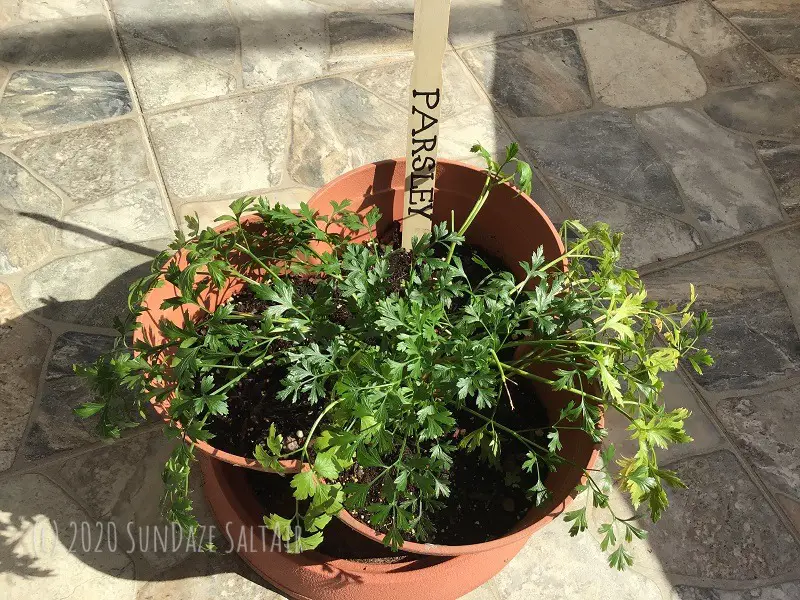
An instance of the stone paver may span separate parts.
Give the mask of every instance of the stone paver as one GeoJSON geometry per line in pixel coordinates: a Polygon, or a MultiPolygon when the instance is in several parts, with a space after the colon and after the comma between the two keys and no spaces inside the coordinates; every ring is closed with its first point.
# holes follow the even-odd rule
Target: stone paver
{"type": "Polygon", "coordinates": [[[120,59],[105,15],[94,15],[66,20],[49,20],[27,23],[0,30],[0,61],[30,67],[50,69],[91,70],[114,64],[119,69],[120,59]]]}
{"type": "Polygon", "coordinates": [[[782,584],[746,590],[736,591],[694,587],[682,585],[675,587],[670,600],[750,600],[754,599],[765,600],[790,600],[800,596],[800,582],[790,582],[782,584]]]}
{"type": "Polygon", "coordinates": [[[511,127],[520,143],[531,151],[537,164],[567,180],[583,183],[662,211],[677,213],[683,211],[683,204],[668,168],[639,133],[626,113],[615,111],[587,113],[554,119],[518,119],[511,121],[511,127]]]}
{"type": "Polygon", "coordinates": [[[598,22],[579,27],[578,31],[584,56],[588,64],[595,93],[599,100],[612,107],[635,107],[690,100],[701,97],[706,93],[707,86],[692,57],[686,52],[623,22],[611,20],[598,22]]]}
{"type": "Polygon", "coordinates": [[[113,337],[71,332],[62,335],[56,339],[45,377],[39,409],[31,424],[31,430],[21,451],[27,460],[41,459],[57,452],[74,448],[99,440],[94,430],[95,423],[93,419],[83,420],[72,413],[73,409],[92,398],[85,383],[74,374],[72,367],[76,362],[88,363],[94,361],[102,352],[112,349],[113,337]]]}
{"type": "Polygon", "coordinates": [[[794,434],[800,426],[800,385],[742,398],[732,398],[721,401],[717,406],[716,410],[724,426],[744,452],[750,462],[760,470],[762,477],[776,488],[796,497],[800,501],[800,441],[794,434]]]}
{"type": "Polygon", "coordinates": [[[0,283],[0,430],[4,431],[0,444],[0,471],[7,469],[12,465],[25,430],[31,410],[35,401],[39,384],[39,378],[49,345],[50,333],[44,326],[27,317],[15,302],[8,285],[0,283]]]}
{"type": "Polygon", "coordinates": [[[300,86],[296,90],[292,114],[292,141],[289,160],[289,172],[296,181],[309,186],[318,187],[350,169],[369,162],[403,155],[405,151],[404,136],[404,114],[400,109],[387,103],[358,85],[341,78],[331,78],[300,86]]]}
{"type": "Polygon", "coordinates": [[[643,12],[629,14],[621,18],[624,22],[650,34],[669,41],[693,52],[699,59],[698,66],[710,82],[718,86],[735,86],[762,82],[779,78],[781,74],[717,12],[702,0],[696,0],[643,12]]]}
{"type": "MultiPolygon", "coordinates": [[[[9,599],[41,598],[281,598],[234,556],[156,552],[69,554],[63,538],[51,555],[35,557],[24,544],[33,529],[54,533],[43,521],[89,520],[165,528],[158,511],[161,465],[170,447],[159,431],[138,431],[111,446],[99,444],[91,422],[79,421],[70,410],[88,396],[70,365],[93,358],[110,344],[108,326],[125,301],[128,285],[167,242],[175,219],[197,212],[205,227],[240,194],[257,193],[295,207],[331,178],[366,162],[404,154],[414,0],[14,0],[0,3],[0,423],[0,535],[0,588],[9,599]]],[[[716,323],[707,345],[718,363],[703,375],[668,373],[663,402],[693,411],[686,429],[697,441],[665,452],[660,463],[679,471],[691,488],[669,492],[672,507],[635,550],[635,571],[611,571],[596,544],[598,511],[592,509],[590,534],[570,539],[561,520],[543,528],[501,574],[464,600],[570,599],[590,593],[596,600],[745,600],[795,600],[798,578],[800,523],[800,448],[796,442],[800,365],[800,229],[797,224],[800,184],[800,4],[786,0],[453,0],[445,72],[439,155],[483,165],[468,149],[477,141],[497,155],[515,138],[536,168],[533,197],[557,223],[567,216],[603,220],[622,231],[626,265],[644,267],[651,298],[684,301],[691,281],[716,323]]],[[[607,427],[624,455],[635,449],[619,419],[610,413],[607,427]]],[[[190,482],[202,522],[212,522],[195,472],[190,482]]],[[[615,493],[612,500],[626,516],[631,508],[615,493]]]]}
{"type": "Polygon", "coordinates": [[[148,125],[169,194],[174,199],[223,194],[234,197],[250,191],[277,186],[281,181],[287,126],[289,95],[285,89],[227,99],[215,103],[208,103],[159,114],[149,118],[148,125]]]}
{"type": "MultiPolygon", "coordinates": [[[[581,597],[591,588],[593,597],[626,600],[660,600],[661,596],[658,586],[640,574],[630,571],[622,574],[607,567],[606,558],[600,551],[596,541],[586,534],[571,539],[568,534],[569,524],[558,518],[536,534],[521,551],[494,579],[500,597],[504,600],[526,600],[530,598],[543,598],[564,599],[581,597]]],[[[577,506],[582,505],[585,500],[579,497],[576,501],[577,506]]]]}
{"type": "Polygon", "coordinates": [[[145,182],[117,193],[104,199],[83,205],[65,215],[64,223],[80,228],[73,231],[66,229],[62,235],[62,244],[68,248],[79,249],[101,248],[105,245],[119,245],[130,242],[135,242],[168,237],[172,234],[172,228],[164,209],[160,193],[155,184],[151,182],[145,182]]]}
{"type": "Polygon", "coordinates": [[[766,505],[760,493],[729,450],[720,450],[705,455],[683,459],[670,465],[687,485],[687,489],[666,488],[670,506],[657,524],[646,524],[648,535],[646,542],[635,543],[636,554],[645,569],[656,565],[668,574],[747,582],[776,576],[794,568],[800,558],[800,546],[776,514],[766,505]]]}
{"type": "Polygon", "coordinates": [[[694,251],[701,246],[700,235],[689,225],[669,216],[580,187],[551,177],[550,180],[561,198],[567,203],[579,219],[586,223],[601,221],[607,222],[613,229],[624,233],[622,245],[622,262],[625,266],[637,267],[694,251]]]}
{"type": "Polygon", "coordinates": [[[772,52],[776,54],[787,54],[800,53],[800,6],[792,0],[712,0],[715,7],[730,18],[732,22],[741,28],[755,43],[768,52],[772,52]]]}
{"type": "Polygon", "coordinates": [[[198,554],[191,559],[169,569],[163,573],[139,583],[135,600],[157,600],[187,598],[194,600],[234,600],[238,598],[246,598],[250,600],[283,600],[285,596],[274,591],[257,580],[250,569],[237,556],[229,554],[198,554]]]}
{"type": "Polygon", "coordinates": [[[112,71],[100,71],[81,73],[53,73],[42,71],[17,71],[11,77],[0,100],[0,139],[35,133],[51,127],[70,125],[124,115],[131,111],[132,101],[124,80],[120,74],[112,71]]]}
{"type": "Polygon", "coordinates": [[[705,104],[705,110],[710,117],[725,127],[743,132],[776,137],[800,137],[800,90],[791,84],[783,81],[723,92],[708,98],[705,104]]]}
{"type": "Polygon", "coordinates": [[[577,37],[571,28],[556,31],[465,51],[464,58],[489,92],[501,114],[510,118],[544,116],[570,112],[590,107],[592,102],[587,79],[586,67],[581,56],[577,37]]]}
{"type": "Polygon", "coordinates": [[[133,36],[154,42],[210,63],[224,70],[232,69],[236,60],[237,40],[237,29],[224,0],[186,0],[182,2],[163,2],[159,0],[110,0],[117,24],[121,30],[133,36]]]}
{"type": "Polygon", "coordinates": [[[21,284],[20,299],[25,309],[45,319],[98,327],[109,327],[114,316],[124,309],[129,284],[146,273],[153,256],[167,245],[165,239],[153,241],[133,248],[110,248],[57,259],[26,275],[21,284]]]}
{"type": "Polygon", "coordinates": [[[780,142],[772,140],[759,140],[756,144],[757,154],[765,166],[777,189],[781,204],[786,212],[795,215],[800,208],[800,144],[780,142]]]}
{"type": "Polygon", "coordinates": [[[691,206],[695,209],[700,226],[712,240],[717,241],[755,230],[780,221],[782,217],[772,188],[758,161],[751,143],[717,126],[695,109],[666,107],[643,112],[637,116],[637,123],[645,133],[650,143],[671,168],[691,206]]]}
{"type": "MultiPolygon", "coordinates": [[[[406,62],[348,74],[344,76],[364,87],[382,99],[400,106],[406,106],[410,87],[412,63],[406,62]]],[[[481,102],[481,98],[470,79],[469,74],[454,53],[446,53],[443,62],[443,91],[441,101],[441,118],[444,119],[459,113],[463,113],[481,102]]]]}
{"type": "Polygon", "coordinates": [[[246,87],[269,85],[295,80],[308,79],[324,74],[329,45],[326,28],[326,12],[313,4],[302,0],[293,0],[290,4],[279,0],[232,0],[231,5],[233,14],[239,23],[241,42],[243,83],[246,87]]]}
{"type": "Polygon", "coordinates": [[[0,484],[0,526],[3,542],[0,546],[0,563],[4,566],[0,578],[0,584],[7,600],[19,600],[32,597],[60,599],[70,596],[95,600],[133,600],[135,596],[134,567],[120,546],[113,552],[107,549],[107,541],[98,536],[99,529],[94,530],[93,540],[105,551],[95,552],[91,542],[81,546],[79,529],[77,545],[73,541],[74,528],[70,524],[89,523],[87,515],[73,500],[46,478],[37,474],[25,474],[13,480],[7,480],[0,484]]]}
{"type": "Polygon", "coordinates": [[[597,0],[598,10],[598,14],[603,15],[611,15],[630,11],[639,10],[672,3],[675,0],[597,0]]]}
{"type": "Polygon", "coordinates": [[[215,65],[176,51],[166,46],[123,32],[122,41],[136,86],[139,100],[144,110],[154,109],[185,101],[198,100],[228,94],[236,89],[236,80],[233,75],[215,65]]]}
{"type": "MultiPolygon", "coordinates": [[[[677,372],[666,372],[664,376],[664,388],[662,397],[665,407],[669,410],[681,407],[689,409],[692,415],[686,422],[686,431],[695,441],[690,444],[676,444],[661,452],[660,463],[665,464],[690,455],[703,453],[717,448],[722,442],[722,437],[717,428],[704,412],[696,395],[677,372]]],[[[609,435],[608,440],[616,446],[617,456],[633,456],[638,449],[638,442],[630,439],[631,432],[626,429],[630,421],[615,411],[610,411],[605,417],[609,435]]]]}
{"type": "Polygon", "coordinates": [[[0,230],[3,234],[0,238],[0,274],[13,273],[24,267],[42,260],[52,249],[56,234],[53,228],[19,213],[35,213],[47,218],[54,218],[60,215],[62,203],[59,197],[40,182],[29,172],[4,154],[0,154],[0,230]]]}
{"type": "Polygon", "coordinates": [[[792,319],[791,310],[774,276],[770,262],[763,249],[755,242],[747,242],[718,253],[666,269],[645,277],[650,296],[663,302],[686,302],[690,282],[695,284],[699,298],[697,307],[707,309],[713,316],[715,326],[704,342],[717,364],[704,370],[704,374],[697,377],[698,382],[707,389],[717,391],[754,388],[778,380],[787,375],[796,375],[800,367],[800,341],[792,319]]]}
{"type": "Polygon", "coordinates": [[[142,136],[138,124],[129,118],[120,121],[37,138],[16,144],[11,150],[33,170],[66,192],[74,203],[81,204],[95,201],[145,181],[150,177],[142,136]]]}

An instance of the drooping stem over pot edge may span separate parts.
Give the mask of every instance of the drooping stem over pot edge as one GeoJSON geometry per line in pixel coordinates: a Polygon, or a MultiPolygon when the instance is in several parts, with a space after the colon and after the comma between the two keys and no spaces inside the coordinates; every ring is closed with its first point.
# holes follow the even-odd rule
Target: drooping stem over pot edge
{"type": "MultiPolygon", "coordinates": [[[[288,451],[274,425],[252,453],[265,469],[282,471],[280,460],[297,457],[311,467],[290,477],[296,503],[295,514],[265,516],[265,522],[294,552],[314,548],[322,541],[324,527],[343,507],[369,513],[371,525],[386,534],[383,542],[396,549],[406,539],[425,540],[431,529],[430,516],[450,493],[448,473],[456,452],[479,452],[487,468],[497,468],[505,444],[521,444],[526,450],[509,483],[524,486],[532,505],[546,503],[550,496],[542,474],[562,466],[560,431],[580,429],[598,443],[605,438],[601,415],[611,409],[625,416],[638,449],[633,456],[616,458],[614,446],[604,446],[601,469],[584,469],[586,502],[608,509],[609,519],[599,530],[611,565],[621,569],[632,562],[625,544],[645,535],[634,518],[620,519],[608,505],[612,481],[629,494],[632,503],[656,522],[668,504],[663,485],[682,486],[675,473],[659,467],[656,449],[692,441],[683,429],[688,410],[664,408],[660,372],[674,370],[682,358],[698,371],[713,361],[697,340],[712,328],[706,312],[693,313],[694,289],[687,307],[661,307],[649,299],[636,271],[619,267],[621,234],[612,234],[604,223],[587,228],[575,221],[564,222],[561,233],[567,252],[547,262],[540,249],[521,265],[525,275],[519,279],[476,258],[487,275],[473,282],[456,252],[469,226],[497,185],[513,185],[530,192],[531,168],[516,157],[517,145],[511,144],[502,163],[495,162],[480,145],[472,149],[487,159],[486,181],[472,211],[459,229],[442,222],[415,243],[407,261],[397,261],[399,250],[371,241],[356,240],[379,222],[376,208],[363,216],[348,210],[349,202],[334,205],[330,217],[316,214],[305,204],[296,212],[250,196],[231,203],[232,214],[216,219],[229,225],[226,230],[200,229],[197,218],[187,217],[189,235],[176,231],[176,240],[154,260],[150,274],[131,285],[127,318],[114,322],[120,334],[114,350],[89,365],[75,365],[92,387],[95,398],[75,411],[83,417],[98,415],[100,433],[113,438],[144,420],[146,403],[167,404],[168,434],[182,438],[165,466],[163,506],[167,518],[191,533],[197,527],[189,496],[189,476],[196,441],[209,441],[208,421],[227,413],[229,391],[241,380],[269,363],[288,369],[278,401],[309,404],[319,411],[301,446],[288,451]],[[510,388],[528,380],[574,395],[543,439],[532,436],[524,423],[500,421],[498,408],[512,402],[510,388]],[[135,335],[144,297],[166,280],[180,291],[164,301],[161,308],[194,306],[202,316],[176,324],[164,319],[158,325],[165,342],[154,343],[135,335]],[[202,298],[237,279],[269,307],[261,314],[239,312],[228,302],[209,310],[202,298]],[[368,481],[338,481],[354,464],[380,473],[368,481]],[[299,277],[314,284],[314,293],[301,295],[295,287],[299,277]],[[407,264],[399,284],[395,265],[407,264]],[[331,318],[344,305],[347,319],[331,318]],[[462,429],[465,414],[472,429],[462,429]]],[[[573,535],[588,528],[586,506],[566,513],[573,535]]]]}

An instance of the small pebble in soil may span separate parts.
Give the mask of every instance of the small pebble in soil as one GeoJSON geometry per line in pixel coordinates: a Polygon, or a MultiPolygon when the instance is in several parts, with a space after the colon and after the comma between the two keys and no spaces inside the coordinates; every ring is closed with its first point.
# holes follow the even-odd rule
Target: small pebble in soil
{"type": "Polygon", "coordinates": [[[299,439],[303,439],[304,437],[304,433],[302,430],[298,430],[296,433],[296,437],[299,439]]]}

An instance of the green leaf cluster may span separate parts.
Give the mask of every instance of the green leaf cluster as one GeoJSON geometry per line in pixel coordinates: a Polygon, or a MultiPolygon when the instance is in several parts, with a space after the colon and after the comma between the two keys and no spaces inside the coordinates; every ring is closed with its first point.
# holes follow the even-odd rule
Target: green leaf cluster
{"type": "MultiPolygon", "coordinates": [[[[293,515],[268,514],[263,521],[293,552],[314,548],[322,541],[324,527],[343,507],[365,513],[390,547],[399,548],[405,539],[428,540],[434,527],[431,517],[452,492],[450,470],[457,453],[476,452],[487,469],[502,468],[499,458],[510,441],[526,447],[526,458],[505,478],[510,485],[524,485],[532,506],[546,503],[550,497],[543,474],[565,464],[561,432],[580,429],[598,443],[606,437],[601,415],[613,409],[626,417],[639,451],[615,462],[613,446],[605,450],[602,472],[585,470],[587,501],[607,509],[611,478],[657,521],[668,503],[664,487],[682,485],[673,472],[659,468],[656,450],[691,441],[684,428],[686,409],[667,410],[661,400],[662,372],[675,370],[682,358],[698,371],[712,360],[697,342],[712,326],[706,312],[693,312],[694,290],[686,307],[662,307],[650,299],[637,273],[619,265],[621,236],[601,223],[588,227],[570,220],[562,227],[565,255],[548,261],[540,247],[515,268],[518,276],[474,258],[483,275],[478,281],[455,250],[464,243],[467,230],[498,185],[510,184],[529,192],[533,173],[512,144],[498,163],[479,145],[473,149],[487,159],[486,182],[473,208],[458,230],[442,222],[414,242],[411,254],[365,239],[381,219],[377,211],[353,212],[348,201],[333,204],[331,215],[319,215],[303,204],[297,212],[255,196],[236,200],[218,221],[229,225],[224,230],[200,229],[197,218],[187,218],[188,234],[177,232],[175,242],[154,260],[150,274],[130,287],[129,315],[117,324],[121,335],[113,352],[75,370],[86,377],[96,397],[77,411],[82,417],[97,416],[100,430],[111,437],[143,420],[145,403],[168,404],[169,434],[183,439],[165,467],[163,507],[168,517],[190,531],[194,529],[188,483],[195,441],[212,439],[207,422],[228,412],[228,392],[238,381],[268,364],[282,365],[289,371],[276,401],[311,406],[318,415],[302,446],[288,452],[275,426],[252,454],[265,468],[280,472],[283,459],[301,459],[309,466],[289,479],[297,507],[293,515]],[[546,444],[531,438],[525,423],[500,421],[498,407],[513,403],[510,388],[526,381],[565,392],[573,398],[547,433],[546,444]],[[162,308],[193,306],[200,316],[158,325],[165,341],[157,344],[132,336],[147,293],[165,282],[175,285],[176,295],[163,301],[162,308]],[[231,280],[243,282],[268,308],[257,314],[238,312],[227,302],[210,311],[204,300],[206,294],[223,290],[231,280]],[[342,479],[355,463],[375,474],[362,482],[342,479]],[[295,284],[298,275],[313,283],[313,294],[301,293],[295,284]],[[462,432],[464,414],[478,424],[462,432]]],[[[632,561],[625,544],[645,534],[630,521],[614,517],[599,529],[612,566],[622,568],[632,561]]],[[[572,535],[588,528],[587,507],[568,512],[572,535]]]]}

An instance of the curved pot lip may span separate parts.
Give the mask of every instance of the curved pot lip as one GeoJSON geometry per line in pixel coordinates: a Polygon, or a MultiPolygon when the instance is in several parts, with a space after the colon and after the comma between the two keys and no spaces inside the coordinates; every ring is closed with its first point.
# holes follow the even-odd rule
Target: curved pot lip
{"type": "MultiPolygon", "coordinates": [[[[324,185],[316,191],[308,201],[309,205],[327,193],[328,189],[335,186],[344,181],[361,173],[380,166],[392,164],[401,165],[405,165],[406,161],[405,156],[368,163],[348,171],[340,175],[324,185]]],[[[565,250],[560,235],[551,220],[540,206],[527,194],[517,189],[520,196],[533,206],[547,225],[550,231],[557,241],[559,248],[563,255],[565,250]]],[[[448,159],[437,159],[437,166],[443,165],[465,169],[474,172],[481,173],[485,170],[461,161],[448,159]]],[[[566,268],[567,262],[565,258],[564,263],[564,268],[566,268]]]]}
{"type": "MultiPolygon", "coordinates": [[[[196,448],[210,457],[232,465],[237,467],[241,467],[264,472],[281,474],[273,470],[264,469],[258,461],[254,458],[249,458],[221,450],[202,440],[194,440],[193,443],[196,448]]],[[[300,460],[287,460],[285,459],[278,462],[284,467],[284,473],[290,473],[299,472],[303,467],[304,463],[300,460]]],[[[158,415],[167,423],[171,422],[167,414],[166,408],[161,404],[157,404],[151,399],[151,405],[158,415]]]]}

